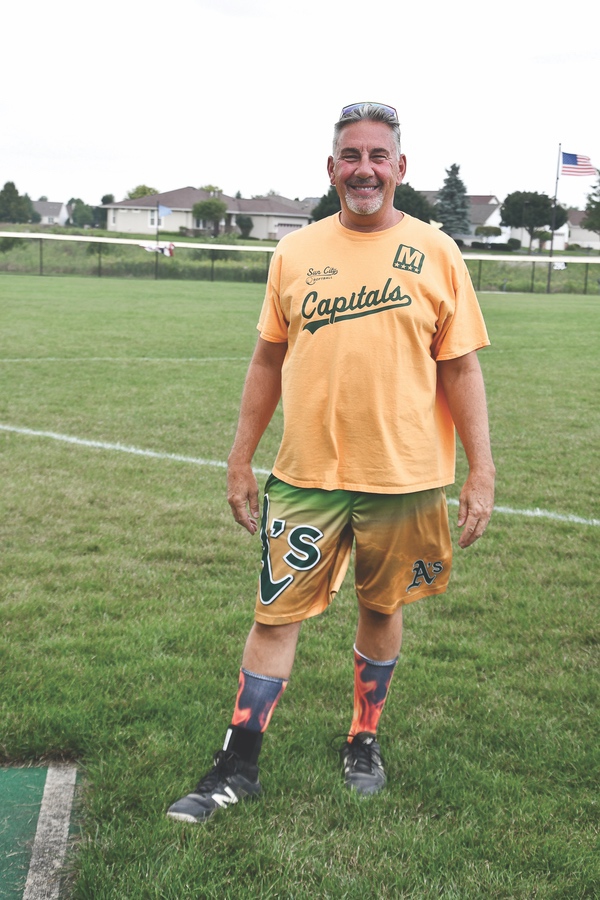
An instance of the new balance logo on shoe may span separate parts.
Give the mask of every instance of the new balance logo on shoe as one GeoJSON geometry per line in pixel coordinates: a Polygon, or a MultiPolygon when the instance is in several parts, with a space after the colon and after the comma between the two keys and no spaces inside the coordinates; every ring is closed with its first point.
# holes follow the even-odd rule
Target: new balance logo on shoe
{"type": "Polygon", "coordinates": [[[211,795],[213,800],[223,808],[230,804],[237,803],[239,799],[230,787],[226,786],[224,790],[226,793],[218,793],[216,792],[211,795]]]}
{"type": "Polygon", "coordinates": [[[214,766],[199,782],[194,791],[172,804],[167,813],[168,817],[182,822],[199,823],[206,821],[219,809],[226,808],[247,797],[257,797],[261,792],[261,786],[258,779],[258,767],[241,759],[235,752],[221,750],[214,756],[214,766]]]}

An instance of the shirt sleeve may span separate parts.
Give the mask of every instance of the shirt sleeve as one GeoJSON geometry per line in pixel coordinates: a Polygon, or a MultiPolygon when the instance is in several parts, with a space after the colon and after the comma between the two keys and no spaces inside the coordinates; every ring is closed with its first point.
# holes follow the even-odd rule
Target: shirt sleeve
{"type": "Polygon", "coordinates": [[[453,302],[449,304],[443,303],[441,307],[443,311],[437,332],[432,343],[432,356],[436,361],[457,358],[490,344],[489,338],[481,309],[467,268],[461,256],[460,266],[454,275],[454,295],[453,302]]]}
{"type": "Polygon", "coordinates": [[[289,323],[286,319],[282,309],[280,298],[280,291],[282,260],[280,252],[276,251],[271,261],[265,296],[257,327],[261,337],[265,340],[276,343],[285,343],[288,339],[288,333],[289,323]]]}

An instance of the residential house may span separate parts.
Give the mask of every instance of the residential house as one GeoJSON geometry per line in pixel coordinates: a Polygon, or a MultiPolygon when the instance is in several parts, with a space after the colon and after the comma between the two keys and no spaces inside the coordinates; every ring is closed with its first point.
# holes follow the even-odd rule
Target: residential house
{"type": "MultiPolygon", "coordinates": [[[[467,195],[469,206],[469,216],[470,228],[468,233],[452,235],[457,239],[462,240],[466,246],[471,246],[474,241],[482,242],[491,246],[495,244],[504,244],[511,238],[519,240],[524,249],[529,249],[530,237],[525,228],[517,229],[501,225],[501,203],[495,195],[467,195]],[[501,229],[500,235],[487,237],[476,235],[478,226],[493,226],[501,229]]],[[[553,250],[564,250],[571,242],[583,243],[570,236],[570,221],[554,232],[553,250]]],[[[434,206],[439,192],[427,191],[422,191],[430,204],[434,206]]],[[[531,246],[533,251],[539,249],[539,241],[534,240],[531,246]]],[[[570,210],[570,219],[572,213],[578,212],[570,210]]],[[[580,213],[580,218],[585,214],[580,213]]],[[[548,241],[545,246],[550,246],[548,241]]]]}
{"type": "Polygon", "coordinates": [[[33,209],[41,216],[40,224],[48,226],[55,225],[64,226],[69,218],[69,212],[66,204],[59,202],[53,202],[45,200],[40,200],[36,201],[32,201],[33,209]]]}
{"type": "Polygon", "coordinates": [[[570,209],[568,221],[568,245],[571,246],[574,244],[578,245],[582,248],[600,251],[600,234],[587,230],[580,225],[586,214],[585,211],[570,209]]]}
{"type": "Polygon", "coordinates": [[[158,231],[178,232],[186,234],[213,233],[213,223],[196,219],[193,215],[193,207],[199,202],[216,197],[224,202],[227,208],[219,225],[219,233],[240,234],[236,220],[239,215],[249,216],[253,223],[251,238],[278,240],[289,232],[306,226],[311,220],[311,213],[317,201],[309,198],[303,201],[295,201],[275,195],[250,199],[230,197],[220,192],[216,194],[192,187],[186,187],[135,199],[130,199],[103,205],[107,212],[107,227],[109,231],[128,233],[156,235],[158,231]],[[159,205],[170,209],[172,213],[162,218],[158,218],[159,205]]]}

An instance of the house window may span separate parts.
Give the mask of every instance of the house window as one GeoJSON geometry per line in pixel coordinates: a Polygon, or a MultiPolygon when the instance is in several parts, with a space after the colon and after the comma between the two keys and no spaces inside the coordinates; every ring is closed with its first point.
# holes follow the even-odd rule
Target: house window
{"type": "Polygon", "coordinates": [[[50,216],[48,218],[48,224],[54,224],[54,217],[50,216]]]}
{"type": "Polygon", "coordinates": [[[112,210],[111,217],[111,221],[114,226],[116,223],[116,210],[112,210]]]}
{"type": "Polygon", "coordinates": [[[149,211],[149,227],[156,228],[156,227],[160,228],[163,227],[164,221],[162,217],[158,217],[158,226],[157,223],[157,213],[156,209],[154,209],[149,211]]]}

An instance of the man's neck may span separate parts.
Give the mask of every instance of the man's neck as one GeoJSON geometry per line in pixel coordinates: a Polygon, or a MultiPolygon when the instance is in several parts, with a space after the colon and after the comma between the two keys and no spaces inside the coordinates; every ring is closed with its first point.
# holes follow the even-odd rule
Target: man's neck
{"type": "Polygon", "coordinates": [[[381,210],[370,216],[362,216],[351,212],[350,210],[342,209],[340,213],[340,223],[347,229],[359,232],[366,233],[381,231],[386,230],[398,224],[404,216],[402,212],[394,207],[385,210],[381,210]]]}

